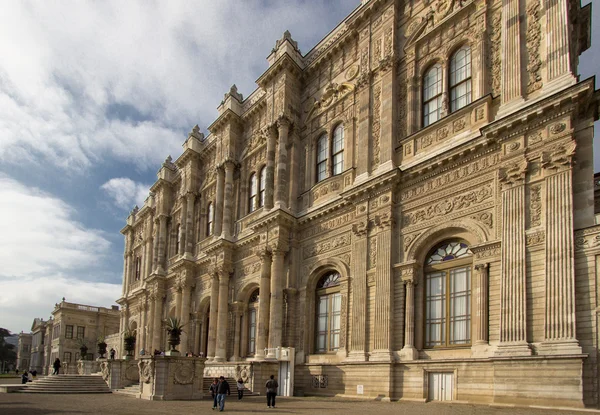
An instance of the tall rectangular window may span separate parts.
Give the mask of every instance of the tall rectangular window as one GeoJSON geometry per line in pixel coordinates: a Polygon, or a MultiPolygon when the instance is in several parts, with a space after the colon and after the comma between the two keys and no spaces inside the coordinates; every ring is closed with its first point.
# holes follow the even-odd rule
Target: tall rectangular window
{"type": "Polygon", "coordinates": [[[77,329],[77,339],[84,339],[85,337],[85,327],[82,327],[78,326],[77,329]]]}
{"type": "Polygon", "coordinates": [[[344,155],[344,130],[343,125],[338,125],[334,131],[333,138],[333,152],[332,157],[333,171],[333,175],[337,175],[343,173],[344,155]]]}
{"type": "Polygon", "coordinates": [[[70,363],[71,361],[71,352],[64,352],[63,358],[63,362],[70,363]]]}
{"type": "Polygon", "coordinates": [[[248,331],[249,329],[248,338],[249,338],[248,343],[248,354],[253,355],[256,351],[256,313],[256,309],[251,309],[248,316],[249,320],[248,331]]]}
{"type": "Polygon", "coordinates": [[[73,325],[66,325],[66,327],[65,338],[70,339],[74,338],[73,337],[73,325]]]}
{"type": "Polygon", "coordinates": [[[317,145],[317,183],[327,178],[327,171],[328,149],[328,140],[327,135],[324,135],[319,138],[317,145]]]}

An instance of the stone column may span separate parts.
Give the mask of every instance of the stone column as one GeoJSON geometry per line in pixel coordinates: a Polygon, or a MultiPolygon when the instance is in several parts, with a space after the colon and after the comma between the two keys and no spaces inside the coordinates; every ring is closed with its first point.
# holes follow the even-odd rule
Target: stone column
{"type": "Polygon", "coordinates": [[[370,132],[371,110],[371,105],[369,81],[366,81],[367,83],[361,86],[358,91],[358,100],[359,104],[358,115],[358,135],[357,139],[359,151],[357,155],[356,178],[360,181],[359,177],[368,174],[370,155],[372,151],[370,142],[371,136],[370,132]]]}
{"type": "Polygon", "coordinates": [[[215,357],[217,330],[218,303],[219,289],[219,277],[217,272],[214,272],[211,276],[211,293],[210,300],[209,321],[207,353],[207,358],[212,361],[215,357]]]}
{"type": "Polygon", "coordinates": [[[187,206],[186,229],[186,239],[185,254],[192,256],[194,252],[194,221],[195,205],[195,201],[196,195],[191,192],[187,192],[187,206]]]}
{"type": "Polygon", "coordinates": [[[274,189],[274,173],[275,155],[276,137],[275,133],[271,127],[267,131],[267,153],[266,174],[265,197],[265,201],[264,206],[266,210],[273,209],[274,189]]]}
{"type": "Polygon", "coordinates": [[[419,78],[416,72],[414,49],[411,54],[407,56],[406,73],[406,112],[406,130],[407,136],[412,134],[418,130],[420,126],[420,122],[419,115],[421,114],[420,97],[420,83],[419,78]],[[419,109],[417,111],[409,110],[415,108],[419,109]]]}
{"type": "Polygon", "coordinates": [[[182,283],[182,290],[181,294],[182,298],[181,304],[181,308],[179,316],[181,322],[184,327],[181,336],[180,351],[183,356],[189,351],[189,347],[188,340],[190,330],[189,319],[190,312],[191,288],[187,282],[182,283]]]}
{"type": "Polygon", "coordinates": [[[156,273],[158,271],[159,261],[159,253],[160,231],[160,221],[156,216],[154,219],[154,226],[156,230],[153,236],[153,244],[152,267],[152,273],[156,273]]]}
{"type": "Polygon", "coordinates": [[[503,106],[510,103],[518,104],[523,101],[522,82],[521,41],[520,18],[520,4],[521,0],[502,0],[502,70],[501,93],[501,103],[503,106]]]}
{"type": "Polygon", "coordinates": [[[156,291],[154,299],[154,306],[153,329],[153,334],[152,347],[153,351],[156,350],[162,350],[163,348],[161,343],[162,335],[162,312],[163,314],[162,305],[162,293],[156,291]]]}
{"type": "Polygon", "coordinates": [[[216,193],[214,207],[213,231],[213,235],[220,236],[222,232],[223,218],[224,189],[224,173],[223,169],[220,165],[217,169],[217,176],[216,193]]]}
{"type": "Polygon", "coordinates": [[[304,178],[297,177],[299,173],[298,164],[298,155],[299,149],[298,145],[295,141],[296,133],[293,133],[291,138],[289,139],[290,143],[289,168],[289,186],[287,186],[288,198],[288,207],[293,213],[296,209],[297,204],[298,188],[299,184],[304,178]]]}
{"type": "Polygon", "coordinates": [[[153,230],[153,220],[148,220],[148,226],[146,240],[146,245],[145,270],[144,279],[148,277],[152,273],[153,269],[152,265],[153,263],[153,236],[152,238],[153,230]]]}
{"type": "Polygon", "coordinates": [[[555,82],[562,84],[564,80],[566,86],[575,83],[576,79],[571,72],[570,62],[571,56],[569,33],[571,25],[569,21],[569,5],[567,0],[539,0],[543,1],[546,19],[545,25],[546,31],[546,58],[547,78],[549,82],[555,82]]]}
{"type": "Polygon", "coordinates": [[[540,347],[539,354],[581,354],[582,350],[576,338],[576,330],[574,244],[573,209],[572,158],[575,152],[575,142],[570,142],[556,150],[551,154],[545,154],[542,158],[545,178],[546,234],[546,263],[545,324],[545,338],[540,347]]]}
{"type": "Polygon", "coordinates": [[[270,294],[271,266],[272,261],[270,252],[266,250],[262,250],[257,253],[262,260],[261,269],[261,276],[259,288],[259,305],[257,327],[256,345],[255,360],[264,360],[265,356],[265,349],[268,343],[269,327],[270,294]]]}
{"type": "Polygon", "coordinates": [[[229,160],[224,163],[225,173],[225,181],[223,209],[223,235],[226,239],[230,239],[232,236],[232,209],[234,200],[233,187],[233,175],[235,164],[229,160]]]}
{"type": "Polygon", "coordinates": [[[241,318],[241,313],[237,308],[233,313],[234,319],[234,347],[233,352],[232,361],[236,362],[240,360],[240,344],[241,326],[240,322],[241,318]]]}
{"type": "MultiPolygon", "coordinates": [[[[240,328],[241,330],[240,356],[242,358],[246,357],[248,352],[248,312],[247,307],[242,313],[241,326],[240,328]]],[[[256,342],[255,345],[256,347],[256,342]]]]}
{"type": "MultiPolygon", "coordinates": [[[[207,331],[208,317],[204,314],[205,313],[201,314],[201,326],[200,345],[200,349],[199,353],[206,353],[207,347],[207,340],[208,342],[207,335],[208,335],[207,331]]],[[[203,357],[207,357],[204,354],[203,357]]]]}
{"type": "Polygon", "coordinates": [[[179,234],[175,236],[179,239],[179,251],[175,254],[182,255],[185,253],[186,247],[186,237],[187,221],[186,223],[187,217],[187,199],[182,196],[181,201],[180,223],[179,234]]]}
{"type": "Polygon", "coordinates": [[[157,260],[158,264],[158,271],[165,273],[165,263],[167,230],[167,216],[162,213],[159,217],[159,231],[158,252],[158,256],[157,260]]]}
{"type": "Polygon", "coordinates": [[[140,305],[140,343],[138,347],[137,346],[138,352],[142,349],[146,350],[146,339],[147,331],[146,333],[147,327],[146,329],[147,321],[147,304],[145,299],[142,299],[142,303],[140,305]]]}
{"type": "Polygon", "coordinates": [[[502,185],[502,216],[501,273],[500,324],[500,342],[495,355],[530,355],[531,351],[527,342],[526,333],[526,314],[527,310],[526,297],[526,266],[525,243],[525,198],[524,181],[527,169],[527,160],[521,161],[501,168],[499,172],[499,180],[502,185]]]}
{"type": "Polygon", "coordinates": [[[178,283],[176,287],[175,294],[175,307],[176,305],[175,311],[175,315],[174,317],[181,319],[182,301],[182,284],[178,283]]]}
{"type": "Polygon", "coordinates": [[[217,330],[216,347],[214,360],[218,362],[222,362],[226,361],[226,354],[228,319],[228,305],[229,283],[230,278],[229,274],[230,273],[223,269],[219,269],[219,274],[218,310],[217,321],[217,330]]]}
{"type": "Polygon", "coordinates": [[[284,263],[285,255],[285,251],[280,249],[273,249],[272,254],[271,281],[271,298],[269,318],[269,349],[267,358],[275,358],[275,353],[274,349],[282,346],[283,312],[283,281],[285,268],[284,263]]]}
{"type": "Polygon", "coordinates": [[[194,341],[193,352],[195,355],[199,355],[200,351],[201,324],[201,320],[197,315],[194,321],[194,341]]]}
{"type": "Polygon", "coordinates": [[[122,296],[124,297],[127,295],[129,286],[129,257],[130,257],[127,251],[126,251],[123,257],[124,258],[123,279],[122,296]]]}
{"type": "Polygon", "coordinates": [[[366,330],[367,298],[367,277],[366,273],[367,259],[367,242],[368,222],[366,216],[353,225],[354,236],[352,250],[352,299],[352,327],[348,359],[354,361],[366,361],[366,356],[367,345],[366,330]]]}
{"type": "Polygon", "coordinates": [[[148,298],[148,308],[149,306],[148,315],[148,321],[146,324],[148,329],[147,338],[147,347],[146,351],[152,355],[154,348],[154,328],[155,308],[156,304],[155,303],[155,294],[152,292],[148,298]]]}
{"type": "Polygon", "coordinates": [[[377,242],[377,252],[375,282],[375,300],[374,327],[376,327],[374,335],[374,349],[369,360],[374,361],[390,361],[392,358],[391,351],[392,307],[393,285],[391,270],[391,235],[393,222],[391,212],[384,212],[374,218],[379,230],[376,238],[377,242]]]}
{"type": "Polygon", "coordinates": [[[289,121],[283,117],[278,120],[277,124],[279,137],[277,172],[277,182],[276,203],[282,208],[287,208],[288,188],[287,174],[288,164],[287,150],[289,127],[289,121]]]}
{"type": "Polygon", "coordinates": [[[474,339],[474,345],[477,346],[481,345],[488,346],[488,274],[489,264],[485,263],[486,264],[477,264],[474,266],[478,283],[478,287],[476,301],[476,309],[475,311],[477,320],[476,323],[476,329],[474,339]]]}
{"type": "Polygon", "coordinates": [[[418,358],[418,352],[415,346],[415,318],[414,311],[415,307],[414,294],[415,281],[411,278],[404,280],[406,293],[405,302],[405,332],[404,345],[402,351],[403,358],[407,360],[414,360],[418,358]]]}

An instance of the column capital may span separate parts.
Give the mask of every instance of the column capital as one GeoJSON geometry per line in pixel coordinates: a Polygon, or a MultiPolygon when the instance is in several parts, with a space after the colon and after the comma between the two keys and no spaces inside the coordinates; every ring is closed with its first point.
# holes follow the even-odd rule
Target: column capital
{"type": "Polygon", "coordinates": [[[277,120],[276,123],[278,130],[280,131],[284,128],[290,129],[289,128],[291,127],[292,123],[288,118],[288,117],[284,115],[280,115],[277,120]]]}
{"type": "Polygon", "coordinates": [[[516,185],[523,184],[527,172],[528,162],[525,158],[521,160],[507,165],[499,169],[498,174],[498,181],[502,184],[503,188],[509,188],[516,185]]]}
{"type": "Polygon", "coordinates": [[[410,284],[416,286],[418,282],[421,270],[421,266],[415,262],[404,264],[395,266],[397,274],[400,278],[403,283],[407,285],[410,284]]]}
{"type": "Polygon", "coordinates": [[[375,216],[374,222],[380,229],[385,230],[391,229],[394,223],[394,220],[393,215],[391,211],[388,211],[375,216]]]}
{"type": "Polygon", "coordinates": [[[271,250],[268,246],[264,246],[266,247],[257,248],[254,252],[257,257],[264,261],[266,259],[270,259],[272,254],[271,250]]]}
{"type": "Polygon", "coordinates": [[[367,235],[369,228],[369,220],[365,218],[365,219],[362,220],[352,225],[352,230],[354,234],[358,237],[362,237],[367,235]]]}
{"type": "Polygon", "coordinates": [[[474,265],[475,270],[482,272],[487,271],[487,270],[489,267],[489,263],[481,263],[474,265]]]}
{"type": "MultiPolygon", "coordinates": [[[[548,170],[552,169],[557,170],[569,168],[572,166],[573,160],[575,153],[576,145],[576,141],[571,141],[565,144],[555,146],[548,151],[542,153],[540,160],[542,168],[548,170]]],[[[551,129],[555,129],[558,133],[562,132],[567,126],[563,123],[552,125],[551,129]]]]}

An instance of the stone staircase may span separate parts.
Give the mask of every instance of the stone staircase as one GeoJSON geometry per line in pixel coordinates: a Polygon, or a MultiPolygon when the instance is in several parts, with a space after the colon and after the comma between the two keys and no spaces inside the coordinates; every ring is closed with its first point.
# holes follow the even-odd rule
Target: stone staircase
{"type": "MultiPolygon", "coordinates": [[[[212,383],[214,378],[204,377],[203,382],[203,387],[204,397],[210,398],[210,394],[209,389],[212,383]]],[[[225,378],[229,384],[231,392],[231,396],[237,396],[237,389],[236,385],[237,381],[233,378],[227,377],[225,378]]],[[[244,390],[244,396],[260,396],[260,394],[253,391],[246,387],[244,390]]]]}
{"type": "Polygon", "coordinates": [[[22,393],[58,394],[88,394],[111,393],[106,383],[100,375],[57,375],[55,376],[47,376],[24,385],[21,389],[15,392],[22,393]]]}
{"type": "Polygon", "coordinates": [[[124,388],[120,389],[113,390],[113,393],[132,397],[137,398],[141,397],[140,396],[140,387],[139,383],[136,383],[131,385],[124,388]]]}

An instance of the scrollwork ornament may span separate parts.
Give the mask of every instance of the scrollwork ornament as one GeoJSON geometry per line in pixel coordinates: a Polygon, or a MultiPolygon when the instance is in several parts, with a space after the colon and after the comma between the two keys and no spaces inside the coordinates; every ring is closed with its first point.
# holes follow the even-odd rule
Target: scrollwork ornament
{"type": "Polygon", "coordinates": [[[194,378],[194,367],[193,362],[183,362],[177,364],[173,372],[174,376],[173,383],[184,385],[192,383],[194,378]]]}

